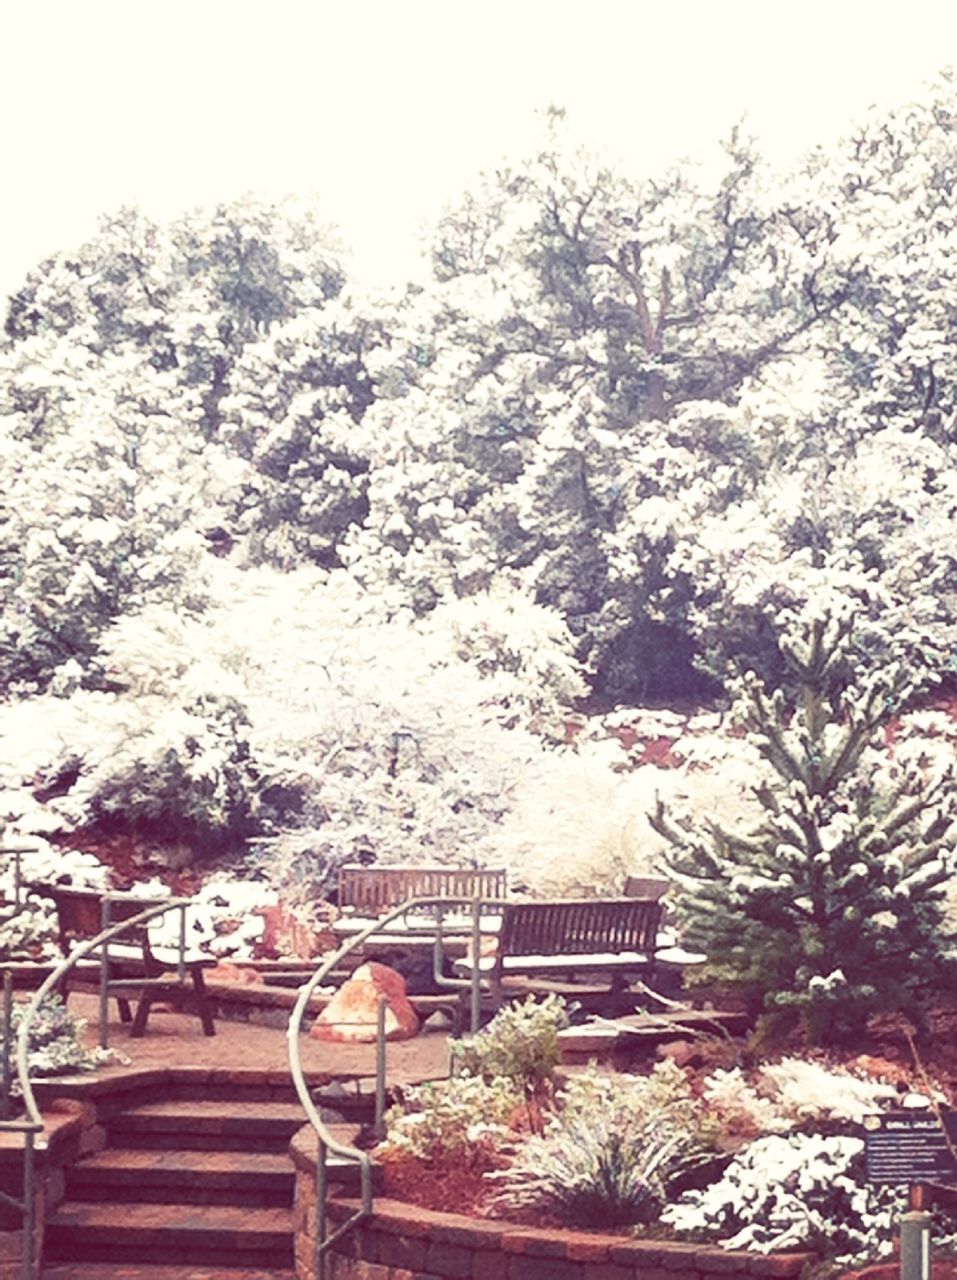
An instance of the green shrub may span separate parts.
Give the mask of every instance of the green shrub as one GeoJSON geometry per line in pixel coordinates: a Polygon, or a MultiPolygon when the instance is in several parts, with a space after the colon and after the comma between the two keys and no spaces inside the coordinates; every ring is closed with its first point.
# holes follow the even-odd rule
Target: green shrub
{"type": "Polygon", "coordinates": [[[508,1169],[488,1175],[500,1184],[496,1200],[502,1208],[553,1212],[570,1225],[615,1226],[644,1222],[656,1217],[678,1179],[712,1158],[717,1133],[692,1095],[683,1071],[666,1062],[646,1078],[608,1077],[593,1071],[571,1081],[560,1097],[561,1109],[550,1119],[542,1136],[533,1136],[521,1145],[508,1169]]]}
{"type": "Polygon", "coordinates": [[[510,1138],[512,1120],[524,1101],[513,1080],[507,1078],[489,1079],[463,1072],[444,1080],[404,1089],[402,1101],[386,1113],[387,1136],[384,1145],[393,1151],[409,1153],[423,1159],[437,1161],[453,1156],[460,1157],[474,1165],[482,1155],[498,1148],[510,1138]]]}
{"type": "Polygon", "coordinates": [[[523,1002],[504,1006],[481,1032],[452,1045],[452,1069],[488,1079],[507,1079],[528,1093],[536,1093],[551,1083],[560,1060],[558,1032],[568,1025],[568,1014],[564,1003],[559,996],[551,995],[540,1001],[531,996],[523,1002]]]}

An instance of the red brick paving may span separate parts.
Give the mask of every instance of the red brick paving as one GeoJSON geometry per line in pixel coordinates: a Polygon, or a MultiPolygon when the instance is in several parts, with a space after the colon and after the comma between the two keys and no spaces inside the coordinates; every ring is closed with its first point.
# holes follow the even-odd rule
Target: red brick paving
{"type": "MultiPolygon", "coordinates": [[[[196,1016],[153,1009],[144,1038],[131,1040],[128,1028],[119,1023],[111,1001],[109,1033],[109,1045],[138,1069],[161,1068],[181,1066],[288,1072],[287,1036],[284,1030],[222,1020],[216,1022],[216,1036],[206,1038],[196,1016]]],[[[401,1083],[447,1075],[449,1042],[444,1032],[423,1033],[411,1040],[389,1043],[387,1053],[387,1074],[390,1083],[401,1083]]],[[[304,1070],[347,1076],[374,1076],[375,1046],[317,1041],[304,1034],[300,1039],[300,1054],[304,1070]]],[[[69,1009],[88,1020],[87,1039],[92,1046],[98,1042],[98,1000],[93,996],[76,993],[70,997],[69,1009]]],[[[99,1073],[108,1076],[112,1068],[106,1067],[99,1073]]]]}
{"type": "MultiPolygon", "coordinates": [[[[246,1205],[143,1203],[73,1200],[61,1205],[51,1222],[53,1238],[60,1227],[60,1252],[65,1238],[97,1240],[101,1258],[124,1256],[130,1248],[148,1256],[126,1261],[50,1261],[44,1269],[43,1280],[295,1280],[277,1257],[272,1268],[247,1245],[257,1241],[261,1247],[292,1239],[290,1208],[246,1205]],[[185,1253],[215,1247],[218,1241],[232,1250],[231,1240],[246,1246],[246,1268],[189,1260],[185,1253]],[[181,1261],[147,1266],[149,1253],[174,1245],[183,1251],[181,1261]]],[[[145,1037],[131,1041],[128,1028],[117,1022],[111,1006],[110,1046],[124,1061],[100,1068],[95,1077],[73,1077],[93,1081],[137,1073],[162,1072],[173,1088],[198,1072],[211,1072],[210,1080],[263,1083],[274,1102],[181,1099],[170,1105],[190,1112],[195,1143],[200,1143],[203,1128],[228,1129],[229,1122],[272,1114],[285,1125],[305,1119],[299,1106],[279,1101],[275,1090],[288,1095],[289,1071],[286,1030],[218,1019],[216,1036],[205,1037],[198,1019],[190,1015],[153,1009],[145,1037]]],[[[308,1077],[353,1077],[362,1081],[362,1094],[369,1092],[375,1067],[375,1046],[324,1043],[303,1035],[300,1041],[301,1062],[308,1077]]],[[[447,1036],[435,1032],[388,1046],[387,1073],[390,1084],[445,1076],[448,1066],[447,1036]]],[[[88,1020],[87,1039],[91,1046],[98,1042],[98,1002],[94,996],[74,992],[70,1000],[71,1011],[88,1020]]],[[[210,1151],[184,1161],[222,1165],[221,1176],[228,1176],[231,1156],[210,1151]]],[[[153,1152],[133,1155],[132,1161],[179,1161],[183,1153],[153,1152]]],[[[136,1110],[162,1112],[167,1103],[140,1104],[136,1110]]],[[[102,1154],[104,1161],[131,1156],[114,1148],[102,1154]]]]}

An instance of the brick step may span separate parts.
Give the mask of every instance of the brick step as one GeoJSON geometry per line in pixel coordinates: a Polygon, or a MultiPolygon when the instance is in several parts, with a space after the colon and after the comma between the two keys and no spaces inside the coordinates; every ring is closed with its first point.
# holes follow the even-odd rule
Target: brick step
{"type": "Polygon", "coordinates": [[[64,1202],[51,1217],[46,1226],[46,1258],[52,1262],[142,1262],[145,1251],[157,1264],[184,1264],[235,1265],[240,1262],[255,1270],[291,1269],[293,1265],[293,1214],[289,1208],[211,1205],[195,1207],[190,1205],[124,1204],[120,1211],[112,1204],[64,1202]]]}
{"type": "MultiPolygon", "coordinates": [[[[146,1148],[124,1149],[109,1148],[68,1167],[66,1175],[67,1199],[77,1201],[149,1202],[215,1204],[291,1204],[294,1190],[294,1168],[287,1154],[270,1152],[157,1150],[146,1148]]],[[[359,1187],[359,1164],[330,1155],[328,1166],[330,1180],[339,1187],[359,1187]]],[[[351,1142],[357,1133],[354,1126],[334,1126],[332,1132],[340,1141],[351,1142]]]]}
{"type": "Polygon", "coordinates": [[[288,1205],[293,1201],[294,1169],[287,1155],[273,1152],[156,1150],[152,1149],[107,1149],[68,1167],[66,1174],[66,1197],[72,1201],[153,1202],[211,1204],[219,1203],[270,1204],[288,1205]]]}
{"type": "Polygon", "coordinates": [[[72,1263],[64,1262],[44,1267],[41,1280],[295,1280],[295,1273],[291,1270],[271,1268],[267,1270],[246,1268],[195,1266],[189,1264],[146,1266],[133,1266],[125,1263],[89,1262],[72,1263]]]}
{"type": "Polygon", "coordinates": [[[304,1110],[299,1103],[238,1101],[223,1099],[181,1099],[148,1103],[111,1115],[106,1122],[108,1146],[164,1149],[272,1151],[285,1152],[292,1136],[307,1122],[304,1110]]]}
{"type": "MultiPolygon", "coordinates": [[[[198,1099],[213,1100],[286,1103],[300,1106],[295,1088],[290,1084],[284,1087],[273,1085],[259,1087],[254,1085],[238,1086],[226,1083],[197,1086],[189,1084],[174,1084],[164,1089],[162,1096],[166,1099],[181,1101],[198,1099]]],[[[354,1120],[358,1123],[372,1120],[374,1112],[374,1081],[361,1078],[312,1088],[313,1101],[324,1110],[339,1113],[343,1119],[354,1120]]],[[[131,1100],[130,1107],[150,1102],[157,1096],[154,1089],[150,1094],[131,1100]]]]}

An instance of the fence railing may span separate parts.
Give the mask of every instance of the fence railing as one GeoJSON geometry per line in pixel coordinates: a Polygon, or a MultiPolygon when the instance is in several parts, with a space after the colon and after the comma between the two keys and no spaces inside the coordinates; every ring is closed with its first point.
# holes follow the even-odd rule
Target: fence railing
{"type": "MultiPolygon", "coordinates": [[[[123,987],[141,988],[150,985],[150,978],[127,979],[119,983],[110,981],[108,946],[128,931],[143,927],[173,909],[181,912],[180,941],[177,966],[180,978],[184,975],[186,899],[170,899],[114,923],[110,921],[111,902],[135,900],[132,894],[105,894],[102,905],[102,931],[94,937],[79,943],[70,954],[54,967],[30,999],[20,1020],[13,1060],[23,1109],[22,1116],[0,1118],[0,1132],[23,1133],[24,1157],[21,1200],[0,1190],[0,1203],[21,1212],[23,1221],[21,1263],[21,1280],[35,1280],[35,1238],[36,1226],[34,1184],[37,1152],[45,1149],[44,1124],[36,1100],[29,1069],[29,1046],[32,1027],[44,1000],[57,989],[76,964],[99,950],[101,955],[99,979],[100,1007],[100,1046],[108,1047],[107,1003],[111,994],[123,987]]],[[[4,973],[3,1096],[9,1109],[13,1073],[10,1060],[12,1046],[13,980],[9,970],[4,973]]]]}
{"type": "MultiPolygon", "coordinates": [[[[470,1030],[478,1031],[481,1013],[481,970],[480,963],[483,915],[503,908],[505,899],[479,898],[422,897],[409,899],[357,931],[333,953],[325,957],[310,979],[300,989],[288,1026],[288,1053],[293,1082],[308,1119],[317,1134],[316,1184],[315,1191],[316,1213],[314,1268],[315,1280],[326,1280],[326,1260],[332,1246],[373,1212],[373,1174],[371,1157],[363,1150],[337,1140],[323,1120],[305,1080],[299,1044],[302,1022],[314,992],[346,957],[375,935],[388,933],[388,927],[411,912],[429,910],[435,914],[429,928],[433,935],[433,979],[440,988],[470,992],[470,1030]],[[360,1178],[360,1208],[330,1233],[328,1218],[328,1154],[358,1163],[360,1178]],[[456,979],[444,974],[445,945],[444,917],[450,908],[469,906],[469,929],[473,960],[470,978],[456,979]]],[[[386,1094],[385,1000],[380,999],[378,1006],[376,1048],[375,1129],[381,1133],[386,1094]]]]}

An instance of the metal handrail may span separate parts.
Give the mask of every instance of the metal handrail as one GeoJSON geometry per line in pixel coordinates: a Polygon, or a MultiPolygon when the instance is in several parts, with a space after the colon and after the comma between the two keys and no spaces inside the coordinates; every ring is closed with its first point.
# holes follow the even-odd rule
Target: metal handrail
{"type": "MultiPolygon", "coordinates": [[[[436,897],[408,899],[349,938],[334,952],[324,959],[310,979],[301,987],[287,1027],[289,1064],[295,1089],[309,1121],[317,1135],[315,1259],[314,1268],[316,1280],[326,1280],[325,1258],[331,1245],[373,1212],[372,1159],[368,1153],[336,1139],[324,1123],[306,1084],[300,1056],[299,1041],[302,1021],[313,992],[343,959],[370,938],[409,912],[423,908],[438,909],[434,946],[434,977],[439,985],[459,989],[471,988],[471,1029],[477,1031],[480,1009],[481,985],[480,946],[482,912],[506,906],[506,899],[436,897]],[[473,965],[470,979],[452,979],[442,975],[442,915],[450,906],[464,904],[472,906],[473,965]],[[326,1212],[327,1182],[326,1158],[329,1151],[359,1164],[361,1207],[332,1233],[328,1235],[326,1212]]],[[[377,1123],[384,1093],[384,1005],[380,1000],[377,1027],[376,1096],[377,1102],[377,1123]]]]}
{"type": "MultiPolygon", "coordinates": [[[[23,1212],[23,1241],[21,1259],[21,1280],[33,1280],[34,1242],[34,1159],[36,1151],[46,1149],[45,1139],[36,1135],[44,1133],[44,1124],[35,1097],[29,1074],[29,1041],[32,1024],[43,1001],[77,962],[98,948],[102,950],[100,973],[100,999],[101,1005],[100,1036],[101,1046],[106,1047],[106,1021],[102,1012],[109,997],[108,944],[127,930],[141,926],[173,909],[180,909],[184,914],[189,899],[171,898],[134,916],[109,925],[109,902],[116,900],[128,900],[136,895],[105,894],[103,911],[106,927],[94,937],[82,943],[57,965],[37,989],[27,1007],[19,1027],[16,1049],[16,1069],[25,1115],[15,1119],[0,1119],[0,1132],[22,1132],[24,1136],[23,1202],[4,1196],[3,1201],[23,1212]]],[[[8,1029],[12,1010],[12,988],[8,973],[5,979],[5,1007],[8,1029]]],[[[181,926],[178,968],[182,975],[185,955],[185,931],[181,926]]]]}

